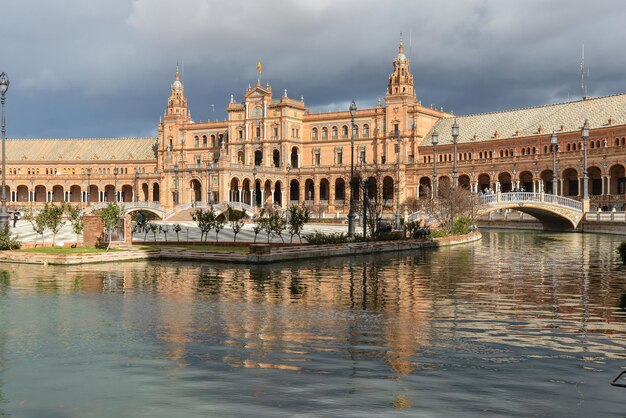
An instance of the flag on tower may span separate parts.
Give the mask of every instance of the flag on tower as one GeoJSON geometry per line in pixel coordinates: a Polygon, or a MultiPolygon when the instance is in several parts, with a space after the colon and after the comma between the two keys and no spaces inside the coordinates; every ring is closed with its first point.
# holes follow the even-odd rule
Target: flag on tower
{"type": "Polygon", "coordinates": [[[262,63],[260,59],[259,60],[257,64],[257,71],[260,75],[262,71],[262,63]]]}

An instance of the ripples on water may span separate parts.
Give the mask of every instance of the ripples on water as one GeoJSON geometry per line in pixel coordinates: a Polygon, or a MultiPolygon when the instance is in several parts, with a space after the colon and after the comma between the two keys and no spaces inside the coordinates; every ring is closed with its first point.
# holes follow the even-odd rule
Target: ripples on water
{"type": "Polygon", "coordinates": [[[594,235],[487,232],[480,243],[429,252],[318,260],[259,267],[163,262],[58,268],[4,265],[0,285],[0,416],[108,416],[184,417],[201,416],[470,416],[493,415],[522,416],[622,416],[626,410],[626,390],[609,386],[610,380],[626,367],[626,271],[619,267],[615,250],[620,238],[594,235]]]}

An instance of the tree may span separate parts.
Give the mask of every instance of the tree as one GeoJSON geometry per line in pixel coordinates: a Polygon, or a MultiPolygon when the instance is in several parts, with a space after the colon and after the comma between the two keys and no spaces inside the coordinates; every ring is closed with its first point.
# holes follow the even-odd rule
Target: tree
{"type": "Polygon", "coordinates": [[[118,227],[124,215],[124,211],[122,206],[114,203],[109,203],[107,206],[99,211],[99,215],[101,216],[103,222],[105,235],[107,236],[107,252],[110,248],[111,240],[114,229],[118,227]]]}
{"type": "Polygon", "coordinates": [[[379,222],[382,218],[385,207],[385,202],[383,197],[384,178],[386,173],[377,165],[362,167],[355,172],[355,187],[359,188],[361,198],[361,206],[354,209],[360,214],[360,218],[364,220],[364,227],[366,233],[369,228],[370,235],[374,237],[378,235],[378,228],[379,222]]]}
{"type": "Polygon", "coordinates": [[[153,237],[155,243],[156,241],[156,235],[159,230],[160,229],[158,225],[154,223],[150,223],[149,225],[149,229],[152,234],[153,232],[153,237]]]}
{"type": "Polygon", "coordinates": [[[163,224],[159,226],[159,232],[163,233],[165,238],[165,242],[167,243],[167,234],[169,231],[169,227],[167,224],[163,224]]]}
{"type": "Polygon", "coordinates": [[[192,214],[192,219],[197,223],[198,227],[201,231],[201,242],[207,240],[209,232],[214,228],[216,220],[216,216],[212,209],[202,210],[204,209],[196,209],[192,214]]]}
{"type": "Polygon", "coordinates": [[[259,215],[261,214],[257,215],[254,215],[253,220],[254,224],[253,228],[254,236],[254,243],[256,243],[257,237],[263,228],[262,227],[262,219],[259,215]]]}
{"type": "Polygon", "coordinates": [[[284,244],[284,240],[282,234],[286,228],[287,224],[283,216],[280,212],[277,211],[270,216],[269,223],[273,232],[280,237],[281,240],[284,244]]]}
{"type": "MultiPolygon", "coordinates": [[[[24,214],[23,218],[28,221],[31,225],[33,230],[37,235],[41,235],[42,241],[42,246],[44,242],[44,233],[47,225],[46,218],[46,214],[44,211],[40,211],[36,216],[30,208],[26,208],[24,214]]],[[[37,246],[37,240],[35,236],[35,247],[37,246]]]]}
{"type": "Polygon", "coordinates": [[[51,231],[53,235],[52,242],[53,247],[56,242],[56,236],[59,231],[65,224],[63,220],[63,215],[65,211],[65,203],[61,202],[58,206],[54,204],[45,204],[43,211],[46,212],[46,225],[51,231]]]}
{"type": "Polygon", "coordinates": [[[423,202],[420,210],[432,218],[436,219],[442,229],[451,232],[451,225],[452,215],[455,219],[464,217],[469,219],[473,222],[482,205],[476,195],[468,190],[461,188],[456,188],[444,187],[439,190],[439,196],[434,199],[423,199],[418,202],[423,202]]]}
{"type": "Polygon", "coordinates": [[[18,237],[13,237],[10,229],[8,225],[6,227],[0,230],[0,250],[16,250],[21,247],[21,243],[18,239],[18,237]]]}
{"type": "Polygon", "coordinates": [[[292,243],[294,234],[298,236],[301,244],[301,233],[303,229],[305,224],[310,221],[310,212],[307,206],[297,206],[293,205],[288,209],[287,216],[288,218],[287,223],[288,231],[290,235],[290,242],[292,243]]]}
{"type": "Polygon", "coordinates": [[[83,214],[82,213],[78,206],[74,207],[68,204],[67,208],[68,214],[68,218],[70,222],[72,227],[72,231],[76,234],[76,243],[78,246],[79,239],[79,235],[83,232],[84,226],[83,214]]]}
{"type": "Polygon", "coordinates": [[[180,224],[177,223],[173,225],[173,229],[176,234],[177,240],[179,243],[179,233],[182,229],[180,224]]]}
{"type": "Polygon", "coordinates": [[[216,241],[219,242],[219,234],[222,229],[223,229],[226,222],[225,218],[223,216],[219,216],[215,218],[214,217],[213,225],[215,230],[216,236],[216,241]]]}
{"type": "Polygon", "coordinates": [[[233,242],[236,242],[236,235],[240,232],[244,225],[243,218],[243,214],[241,211],[235,210],[228,206],[228,216],[230,224],[234,234],[233,242]]]}

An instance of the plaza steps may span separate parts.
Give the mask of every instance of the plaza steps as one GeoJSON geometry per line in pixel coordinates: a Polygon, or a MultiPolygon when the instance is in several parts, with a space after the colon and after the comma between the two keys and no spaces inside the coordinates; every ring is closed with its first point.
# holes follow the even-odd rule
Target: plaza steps
{"type": "Polygon", "coordinates": [[[190,208],[176,213],[166,220],[169,222],[171,222],[192,221],[191,213],[195,210],[197,209],[195,208],[190,208]]]}

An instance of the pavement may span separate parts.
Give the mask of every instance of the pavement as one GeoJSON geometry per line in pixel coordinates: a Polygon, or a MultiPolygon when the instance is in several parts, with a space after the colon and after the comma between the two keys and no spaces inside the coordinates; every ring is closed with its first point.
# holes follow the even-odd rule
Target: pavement
{"type": "MultiPolygon", "coordinates": [[[[11,228],[21,242],[28,243],[41,242],[41,237],[33,231],[31,224],[27,221],[19,220],[15,228],[11,228]]],[[[347,233],[347,225],[319,224],[306,224],[302,234],[312,233],[316,231],[324,233],[347,233]]],[[[199,241],[201,234],[194,221],[185,221],[183,222],[177,222],[182,228],[179,237],[181,241],[199,241]]],[[[76,235],[71,231],[71,226],[68,221],[61,229],[57,235],[56,240],[57,243],[61,242],[70,244],[76,242],[76,235]]],[[[254,242],[253,224],[249,223],[244,225],[243,229],[237,234],[237,242],[254,242]]],[[[232,230],[227,223],[224,228],[219,234],[219,241],[232,242],[234,235],[232,230]]],[[[156,221],[155,224],[168,226],[167,241],[176,241],[177,239],[173,227],[174,222],[156,221]]],[[[143,241],[145,236],[147,242],[154,241],[155,237],[152,233],[145,234],[142,232],[133,234],[133,241],[143,241]]],[[[44,234],[44,242],[52,243],[52,234],[48,229],[44,234]]],[[[267,234],[261,232],[257,237],[257,242],[267,242],[267,234]]],[[[156,241],[165,241],[165,234],[157,232],[156,237],[156,241]]],[[[213,229],[209,234],[208,241],[215,241],[215,232],[213,229]]],[[[283,238],[285,242],[290,242],[290,236],[286,230],[283,234],[283,238]]],[[[269,242],[282,242],[278,236],[272,236],[269,242]]],[[[356,233],[359,234],[362,229],[357,227],[356,233]]],[[[294,236],[294,242],[298,242],[297,236],[294,236]]],[[[11,220],[11,227],[14,225],[11,220]]]]}

